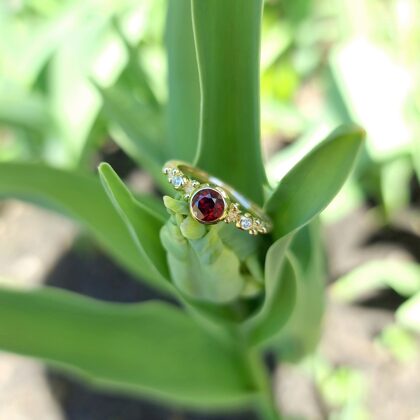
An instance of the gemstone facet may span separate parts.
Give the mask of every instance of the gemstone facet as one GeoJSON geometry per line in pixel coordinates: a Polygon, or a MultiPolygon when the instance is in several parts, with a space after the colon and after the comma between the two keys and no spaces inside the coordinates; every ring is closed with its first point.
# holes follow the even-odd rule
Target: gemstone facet
{"type": "Polygon", "coordinates": [[[220,220],[225,214],[226,203],[220,192],[213,188],[209,187],[205,187],[195,192],[191,199],[190,204],[191,212],[194,218],[202,223],[209,224],[215,223],[220,220]]]}

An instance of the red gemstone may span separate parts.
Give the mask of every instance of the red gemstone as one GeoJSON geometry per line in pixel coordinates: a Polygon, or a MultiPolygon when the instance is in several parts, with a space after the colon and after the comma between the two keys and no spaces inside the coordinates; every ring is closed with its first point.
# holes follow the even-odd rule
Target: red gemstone
{"type": "Polygon", "coordinates": [[[191,210],[195,218],[201,222],[209,224],[216,222],[221,218],[224,212],[225,208],[225,202],[221,194],[216,190],[212,188],[205,188],[198,191],[192,196],[191,201],[191,210]]]}

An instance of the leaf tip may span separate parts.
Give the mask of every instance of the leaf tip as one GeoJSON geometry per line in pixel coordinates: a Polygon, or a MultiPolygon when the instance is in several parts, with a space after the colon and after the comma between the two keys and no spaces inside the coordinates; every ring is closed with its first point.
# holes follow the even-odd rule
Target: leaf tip
{"type": "Polygon", "coordinates": [[[112,167],[109,163],[105,162],[101,162],[98,166],[98,172],[100,176],[101,179],[104,179],[113,174],[114,175],[116,174],[112,167]]]}

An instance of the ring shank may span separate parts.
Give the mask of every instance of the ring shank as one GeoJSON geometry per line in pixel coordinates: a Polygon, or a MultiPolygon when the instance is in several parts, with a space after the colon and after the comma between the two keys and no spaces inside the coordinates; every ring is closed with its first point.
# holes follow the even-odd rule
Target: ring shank
{"type": "Polygon", "coordinates": [[[183,161],[176,160],[168,161],[165,166],[174,167],[189,175],[201,183],[210,183],[221,188],[232,198],[236,201],[247,211],[255,215],[269,225],[271,225],[271,220],[266,215],[262,208],[245,197],[228,184],[216,177],[211,175],[206,172],[183,161]]]}

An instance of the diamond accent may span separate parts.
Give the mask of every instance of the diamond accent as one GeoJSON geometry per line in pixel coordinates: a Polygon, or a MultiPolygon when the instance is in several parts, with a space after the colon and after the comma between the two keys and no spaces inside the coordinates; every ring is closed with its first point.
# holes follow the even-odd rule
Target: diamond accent
{"type": "Polygon", "coordinates": [[[169,182],[175,189],[181,193],[183,199],[189,201],[191,214],[200,222],[206,224],[212,224],[223,220],[227,223],[232,224],[251,235],[255,235],[268,233],[272,228],[270,220],[265,220],[250,212],[242,213],[242,211],[246,211],[252,204],[242,197],[242,201],[239,203],[232,200],[232,196],[221,186],[214,186],[205,182],[200,182],[196,179],[185,174],[179,168],[177,163],[170,161],[164,167],[162,171],[166,176],[169,182]]]}
{"type": "Polygon", "coordinates": [[[250,230],[253,224],[252,218],[246,215],[245,216],[241,216],[240,221],[239,219],[240,228],[244,230],[250,230]]]}
{"type": "Polygon", "coordinates": [[[182,176],[180,175],[174,175],[171,180],[172,185],[177,189],[178,189],[184,184],[184,180],[182,176]]]}

